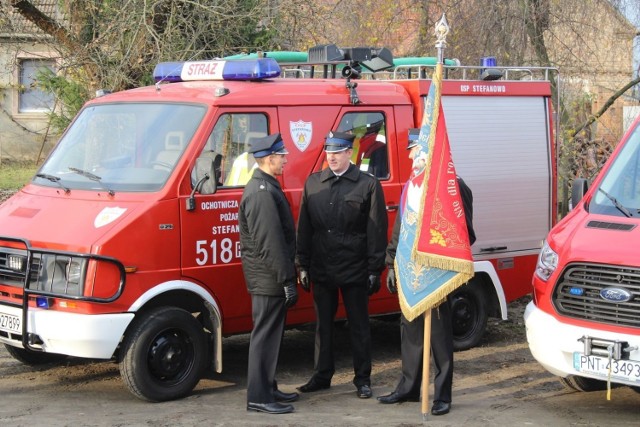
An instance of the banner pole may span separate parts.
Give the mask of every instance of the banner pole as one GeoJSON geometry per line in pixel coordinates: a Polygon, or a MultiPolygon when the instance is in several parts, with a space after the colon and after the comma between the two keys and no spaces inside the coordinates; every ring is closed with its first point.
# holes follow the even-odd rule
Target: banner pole
{"type": "Polygon", "coordinates": [[[423,361],[421,395],[421,407],[423,418],[423,422],[427,420],[429,409],[429,390],[430,358],[431,322],[432,309],[429,309],[424,312],[424,330],[423,353],[423,361]]]}
{"type": "MultiPolygon", "coordinates": [[[[421,407],[423,418],[426,422],[429,411],[429,375],[430,361],[431,321],[432,309],[430,308],[424,312],[424,330],[423,353],[423,368],[421,402],[421,407]]],[[[436,72],[440,70],[444,61],[444,49],[446,45],[446,37],[449,31],[449,27],[444,13],[435,27],[436,42],[438,67],[436,68],[436,72]]],[[[442,76],[438,76],[439,82],[442,76]]]]}

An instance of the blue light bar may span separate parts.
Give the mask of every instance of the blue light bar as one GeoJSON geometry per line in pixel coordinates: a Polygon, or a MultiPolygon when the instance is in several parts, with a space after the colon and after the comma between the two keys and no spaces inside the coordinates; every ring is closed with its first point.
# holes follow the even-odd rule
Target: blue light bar
{"type": "Polygon", "coordinates": [[[175,62],[165,62],[157,64],[154,70],[154,81],[173,82],[207,80],[257,80],[278,77],[281,71],[279,66],[274,58],[259,58],[261,59],[238,60],[218,60],[175,62]]]}
{"type": "Polygon", "coordinates": [[[156,65],[153,73],[155,81],[176,82],[182,81],[180,75],[184,62],[164,62],[156,65]]]}

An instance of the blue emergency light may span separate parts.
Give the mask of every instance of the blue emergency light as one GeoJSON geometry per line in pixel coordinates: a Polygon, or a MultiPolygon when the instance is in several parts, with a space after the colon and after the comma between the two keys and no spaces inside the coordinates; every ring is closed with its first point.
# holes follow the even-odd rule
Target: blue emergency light
{"type": "Polygon", "coordinates": [[[37,298],[36,296],[36,304],[38,308],[49,309],[53,304],[53,299],[49,297],[42,296],[38,296],[37,298]]]}
{"type": "Polygon", "coordinates": [[[257,58],[256,59],[240,60],[212,60],[177,62],[164,62],[156,65],[153,75],[156,82],[173,82],[207,80],[258,80],[278,77],[281,72],[280,67],[274,58],[257,58]]]}
{"type": "Polygon", "coordinates": [[[580,296],[584,295],[585,291],[583,288],[576,287],[572,287],[569,289],[569,293],[572,295],[576,296],[580,296]]]}

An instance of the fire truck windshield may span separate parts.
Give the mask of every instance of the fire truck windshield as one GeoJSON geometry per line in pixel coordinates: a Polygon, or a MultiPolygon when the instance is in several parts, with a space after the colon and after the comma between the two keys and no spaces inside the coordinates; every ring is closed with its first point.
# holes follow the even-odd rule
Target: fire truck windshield
{"type": "Polygon", "coordinates": [[[193,136],[206,111],[204,106],[191,104],[169,103],[121,103],[89,106],[82,111],[59,142],[34,179],[35,184],[46,186],[63,186],[68,189],[101,190],[109,189],[115,192],[134,192],[157,191],[164,185],[193,136]],[[52,181],[51,177],[60,178],[52,181]]]}
{"type": "Polygon", "coordinates": [[[639,216],[640,208],[640,127],[636,127],[623,147],[617,155],[603,179],[589,206],[590,212],[618,216],[635,217],[639,216]]]}

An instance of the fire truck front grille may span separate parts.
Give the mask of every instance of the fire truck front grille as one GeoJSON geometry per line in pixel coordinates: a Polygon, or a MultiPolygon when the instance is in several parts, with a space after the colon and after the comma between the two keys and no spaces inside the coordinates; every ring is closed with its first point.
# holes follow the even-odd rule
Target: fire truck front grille
{"type": "Polygon", "coordinates": [[[552,302],[559,314],[570,318],[593,321],[606,324],[631,327],[640,327],[640,269],[613,265],[581,264],[569,264],[562,273],[553,293],[552,302]]]}

